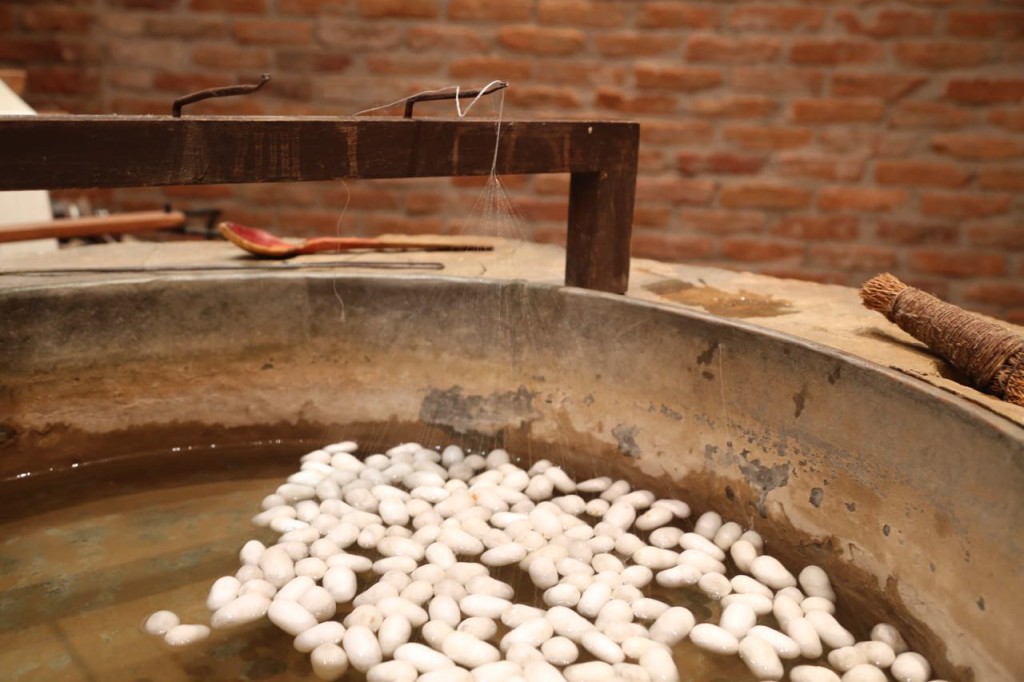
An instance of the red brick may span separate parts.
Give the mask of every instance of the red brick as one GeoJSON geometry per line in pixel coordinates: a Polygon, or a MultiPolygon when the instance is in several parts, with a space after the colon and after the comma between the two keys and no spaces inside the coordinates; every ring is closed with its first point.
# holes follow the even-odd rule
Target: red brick
{"type": "Polygon", "coordinates": [[[647,57],[670,53],[674,55],[680,46],[680,39],[674,35],[650,34],[639,32],[621,31],[613,33],[595,35],[594,43],[599,54],[605,57],[647,57]]]}
{"type": "Polygon", "coordinates": [[[756,95],[722,95],[720,96],[696,97],[689,100],[689,113],[693,115],[711,117],[718,119],[732,118],[737,119],[765,118],[774,113],[778,107],[778,103],[774,98],[756,95]]]}
{"type": "Polygon", "coordinates": [[[659,174],[672,169],[672,165],[668,158],[668,154],[664,153],[663,150],[645,147],[641,147],[638,151],[638,171],[643,174],[650,173],[659,174]]]}
{"type": "MultiPolygon", "coordinates": [[[[406,43],[409,48],[416,51],[439,50],[451,53],[452,46],[457,46],[462,53],[470,54],[484,52],[491,48],[495,40],[493,32],[472,27],[437,24],[425,24],[409,28],[406,38],[406,43]]],[[[385,25],[380,21],[367,26],[382,37],[387,35],[387,40],[375,40],[373,45],[365,45],[366,49],[385,49],[396,46],[401,40],[401,30],[389,24],[385,25]]],[[[357,35],[363,32],[364,28],[357,27],[351,32],[357,35]]],[[[346,48],[344,40],[333,43],[341,48],[346,48]]],[[[346,22],[344,27],[349,28],[350,22],[346,22]]]]}
{"type": "Polygon", "coordinates": [[[596,92],[595,102],[597,106],[624,113],[655,113],[666,114],[674,112],[677,106],[677,100],[674,96],[652,94],[630,95],[616,88],[599,87],[596,92]]]}
{"type": "Polygon", "coordinates": [[[520,85],[510,88],[506,97],[509,104],[518,107],[552,107],[568,109],[577,109],[582,105],[578,96],[574,91],[561,87],[545,85],[520,85]]]}
{"type": "Polygon", "coordinates": [[[772,61],[778,56],[781,50],[781,42],[778,38],[764,37],[733,38],[715,34],[694,34],[688,39],[685,50],[685,57],[692,62],[700,62],[738,64],[757,64],[772,61]]]}
{"type": "Polygon", "coordinates": [[[349,209],[378,211],[383,210],[392,210],[400,208],[401,202],[398,194],[393,190],[374,187],[375,183],[351,183],[347,189],[341,186],[328,189],[324,195],[324,202],[328,205],[341,207],[347,203],[349,209]]]}
{"type": "Polygon", "coordinates": [[[440,16],[440,0],[357,0],[357,10],[360,16],[370,18],[433,18],[440,16]]]}
{"type": "Polygon", "coordinates": [[[98,29],[109,38],[118,37],[138,37],[145,33],[145,25],[146,15],[141,13],[117,12],[112,11],[101,14],[98,18],[99,22],[98,29]]]}
{"type": "Polygon", "coordinates": [[[219,69],[262,69],[267,67],[271,64],[270,53],[261,49],[241,48],[223,45],[204,45],[193,48],[192,55],[192,60],[196,65],[219,69]]]}
{"type": "Polygon", "coordinates": [[[723,240],[722,245],[722,252],[724,256],[740,261],[749,262],[774,261],[792,259],[802,259],[806,249],[803,244],[781,241],[769,240],[746,237],[730,237],[723,240]]]}
{"type": "MultiPolygon", "coordinates": [[[[533,226],[529,238],[536,243],[547,244],[553,244],[565,247],[567,238],[567,232],[564,226],[546,225],[542,226],[533,226]]],[[[454,233],[465,233],[466,229],[456,229],[454,233]]]]}
{"type": "Polygon", "coordinates": [[[95,56],[94,51],[82,44],[77,44],[51,37],[37,37],[24,38],[17,36],[7,37],[0,41],[0,61],[10,62],[12,66],[33,63],[80,63],[92,61],[95,56]]]}
{"type": "Polygon", "coordinates": [[[961,193],[951,194],[923,193],[920,198],[921,211],[923,215],[944,217],[955,219],[966,219],[988,217],[1004,214],[1008,211],[1010,204],[1010,196],[1005,194],[973,194],[961,193]]]}
{"type": "Polygon", "coordinates": [[[236,39],[243,43],[283,45],[298,44],[308,44],[312,38],[312,27],[308,22],[302,21],[276,20],[246,20],[236,22],[233,27],[233,33],[236,39]]]}
{"type": "Polygon", "coordinates": [[[433,215],[443,212],[445,205],[445,196],[436,192],[408,192],[405,197],[405,209],[406,213],[413,216],[426,215],[433,215]]]}
{"type": "Polygon", "coordinates": [[[612,64],[606,61],[566,60],[555,59],[547,60],[535,60],[533,62],[536,73],[543,74],[545,81],[554,84],[563,84],[577,86],[623,85],[627,79],[627,69],[623,66],[612,64]]]}
{"type": "Polygon", "coordinates": [[[808,124],[855,123],[864,123],[881,121],[885,111],[884,103],[880,100],[872,98],[838,98],[836,99],[797,99],[793,101],[790,119],[794,122],[808,124]]]}
{"type": "Polygon", "coordinates": [[[805,188],[775,183],[742,183],[724,186],[721,191],[719,200],[722,206],[730,208],[791,209],[807,207],[811,201],[811,192],[805,188]]]}
{"type": "Polygon", "coordinates": [[[168,10],[178,4],[179,0],[111,0],[110,6],[128,9],[168,10]]]}
{"type": "Polygon", "coordinates": [[[827,245],[810,245],[808,255],[808,264],[812,267],[818,266],[833,269],[876,272],[888,270],[894,268],[897,263],[897,252],[890,248],[855,244],[827,245]]]}
{"type": "Polygon", "coordinates": [[[1024,190],[1024,167],[1018,166],[997,166],[995,167],[982,167],[978,173],[978,185],[980,189],[997,190],[1024,190]]]}
{"type": "Polygon", "coordinates": [[[948,133],[932,136],[931,146],[934,150],[957,158],[973,160],[1000,160],[1018,158],[1024,155],[1024,141],[1010,137],[994,135],[978,135],[954,133],[948,133]]]}
{"type": "Polygon", "coordinates": [[[533,4],[533,0],[502,0],[498,2],[491,0],[450,0],[448,11],[448,18],[464,20],[502,22],[509,21],[523,21],[530,18],[533,4]]]}
{"type": "Polygon", "coordinates": [[[170,40],[119,40],[110,42],[108,48],[109,56],[112,63],[129,64],[135,67],[141,67],[146,66],[160,69],[183,68],[189,61],[190,55],[188,45],[185,41],[170,40]]]}
{"type": "Polygon", "coordinates": [[[672,220],[672,208],[664,206],[637,205],[634,209],[633,222],[635,226],[652,227],[663,228],[668,226],[672,220]]]}
{"type": "Polygon", "coordinates": [[[568,201],[567,197],[557,199],[520,197],[516,202],[516,207],[528,221],[553,221],[564,223],[568,220],[568,201]]]}
{"type": "Polygon", "coordinates": [[[685,261],[706,258],[712,254],[714,246],[712,240],[706,237],[683,235],[666,234],[662,232],[650,232],[646,230],[638,230],[633,233],[631,244],[631,253],[634,258],[650,258],[669,262],[678,261],[685,261]]]}
{"type": "Polygon", "coordinates": [[[953,79],[948,83],[945,93],[946,97],[955,101],[971,104],[989,104],[1012,103],[1024,101],[1024,79],[1009,79],[980,78],[976,79],[953,79]]]}
{"type": "Polygon", "coordinates": [[[866,153],[883,158],[905,157],[917,151],[919,139],[918,134],[879,132],[879,127],[861,128],[835,126],[824,129],[818,135],[819,146],[824,151],[842,154],[857,154],[866,153]]]}
{"type": "Polygon", "coordinates": [[[86,33],[94,24],[96,16],[92,10],[50,5],[24,7],[21,11],[20,20],[22,28],[30,31],[53,32],[68,34],[86,33]]]}
{"type": "Polygon", "coordinates": [[[291,15],[314,16],[336,14],[349,11],[349,0],[276,0],[277,12],[282,15],[291,15]]]}
{"type": "Polygon", "coordinates": [[[864,156],[836,156],[812,155],[792,153],[778,155],[778,170],[781,175],[789,177],[797,177],[835,181],[856,181],[862,177],[866,163],[864,156]]]}
{"type": "Polygon", "coordinates": [[[883,74],[863,72],[855,73],[837,73],[832,76],[831,83],[831,91],[833,95],[848,97],[878,97],[891,100],[900,98],[914,91],[927,82],[927,78],[923,76],[900,74],[883,74]]]}
{"type": "Polygon", "coordinates": [[[971,122],[972,116],[970,112],[954,105],[936,102],[914,101],[905,101],[899,103],[894,110],[890,119],[892,125],[896,127],[929,128],[952,129],[960,128],[971,122]]]}
{"type": "Polygon", "coordinates": [[[882,38],[923,35],[931,35],[933,28],[933,18],[932,13],[908,10],[882,10],[869,17],[854,11],[846,10],[837,13],[836,18],[850,33],[882,38]]]}
{"type": "Polygon", "coordinates": [[[986,223],[969,226],[967,232],[969,242],[975,246],[1024,252],[1024,225],[1018,222],[1006,224],[998,224],[986,223]]]}
{"type": "Polygon", "coordinates": [[[384,55],[367,55],[366,60],[366,66],[370,73],[380,75],[427,75],[439,72],[441,63],[440,59],[430,59],[420,56],[384,55]]]}
{"type": "Polygon", "coordinates": [[[191,10],[195,11],[204,12],[208,11],[215,12],[244,13],[259,14],[266,12],[266,0],[190,0],[189,6],[191,10]]]}
{"type": "Polygon", "coordinates": [[[941,299],[946,300],[950,300],[950,288],[948,278],[937,278],[933,276],[917,275],[912,274],[903,270],[901,273],[901,279],[906,283],[941,299]]]}
{"type": "Polygon", "coordinates": [[[886,243],[915,245],[930,244],[952,244],[957,242],[959,238],[959,228],[954,224],[938,222],[926,223],[902,220],[880,220],[876,230],[876,237],[886,243]]]}
{"type": "Polygon", "coordinates": [[[877,62],[884,56],[884,50],[880,44],[873,42],[845,39],[800,39],[794,41],[790,50],[790,61],[795,64],[808,65],[829,65],[858,64],[877,62]]]}
{"type": "Polygon", "coordinates": [[[1005,282],[989,282],[974,284],[967,286],[963,295],[969,300],[1006,305],[1024,305],[1024,286],[1005,282]]]}
{"type": "Polygon", "coordinates": [[[648,145],[691,145],[706,144],[711,140],[714,130],[711,124],[705,121],[691,121],[667,119],[655,120],[642,123],[640,131],[641,146],[648,145]]]}
{"type": "Polygon", "coordinates": [[[223,39],[228,35],[226,22],[219,19],[213,19],[203,16],[186,16],[182,17],[174,16],[157,16],[148,18],[145,24],[146,35],[164,38],[187,38],[191,40],[210,39],[223,39]]]}
{"type": "Polygon", "coordinates": [[[569,190],[570,176],[567,172],[557,174],[547,174],[534,176],[533,181],[533,191],[537,194],[546,194],[567,195],[569,190]]]}
{"type": "Polygon", "coordinates": [[[234,84],[224,76],[206,73],[188,72],[176,72],[162,71],[154,74],[153,83],[154,88],[174,93],[186,94],[195,91],[208,88],[234,84]]]}
{"type": "Polygon", "coordinates": [[[581,31],[574,29],[544,28],[528,25],[502,27],[499,32],[499,41],[505,47],[511,50],[535,54],[567,56],[578,53],[582,48],[585,42],[585,36],[581,31]]]}
{"type": "Polygon", "coordinates": [[[717,174],[752,174],[761,170],[765,163],[765,157],[758,155],[748,155],[726,152],[714,152],[708,153],[688,151],[678,152],[676,159],[676,167],[682,174],[690,176],[710,173],[717,174]]]}
{"type": "Polygon", "coordinates": [[[994,110],[989,113],[989,121],[993,124],[1014,131],[1024,131],[1024,108],[1019,109],[998,109],[994,110]]]}
{"type": "Polygon", "coordinates": [[[241,185],[237,187],[239,198],[257,205],[283,205],[304,207],[323,201],[324,195],[324,183],[312,182],[303,182],[299,183],[264,183],[241,185]]]}
{"type": "Polygon", "coordinates": [[[1006,273],[1006,258],[1002,254],[978,252],[965,252],[959,249],[949,250],[924,249],[912,251],[908,254],[908,261],[911,271],[953,277],[999,276],[1006,273]]]}
{"type": "Polygon", "coordinates": [[[690,67],[671,64],[648,62],[640,62],[634,65],[635,78],[637,87],[644,89],[661,89],[686,92],[691,92],[715,87],[721,84],[723,79],[721,71],[717,69],[697,67],[690,67]]]}
{"type": "Polygon", "coordinates": [[[432,217],[412,217],[401,215],[389,215],[374,212],[367,216],[365,222],[366,228],[370,234],[378,235],[389,234],[438,234],[442,232],[444,224],[443,219],[432,217]]]}
{"type": "Polygon", "coordinates": [[[151,69],[142,69],[107,67],[106,72],[108,84],[114,88],[119,89],[149,90],[152,89],[153,73],[151,69]]]}
{"type": "Polygon", "coordinates": [[[951,11],[947,20],[947,32],[952,36],[967,38],[1018,38],[1024,36],[1024,12],[1001,11],[975,12],[951,11]]]}
{"type": "Polygon", "coordinates": [[[867,187],[839,186],[824,187],[819,191],[818,204],[819,208],[826,211],[852,211],[875,212],[887,211],[897,208],[907,201],[907,193],[902,190],[867,187]]]}
{"type": "Polygon", "coordinates": [[[819,8],[799,6],[753,5],[748,4],[736,8],[728,15],[728,28],[764,32],[813,32],[820,28],[825,18],[825,10],[819,8]]]}
{"type": "Polygon", "coordinates": [[[124,115],[135,115],[158,114],[166,115],[167,111],[167,103],[166,98],[154,98],[118,96],[113,98],[110,107],[110,113],[124,115]]]}
{"type": "Polygon", "coordinates": [[[278,50],[276,54],[276,65],[280,68],[290,71],[298,72],[337,73],[347,70],[351,64],[352,60],[348,55],[334,50],[278,50]]]}
{"type": "Polygon", "coordinates": [[[618,27],[627,23],[626,19],[628,6],[622,2],[610,2],[606,0],[540,0],[537,11],[540,24],[561,24],[575,26],[618,27]]]}
{"type": "Polygon", "coordinates": [[[83,94],[87,95],[98,94],[100,86],[100,71],[94,68],[82,69],[71,67],[46,67],[40,66],[27,70],[27,91],[36,95],[40,93],[63,94],[69,95],[76,94],[83,94]]]}
{"type": "MultiPolygon", "coordinates": [[[[529,61],[509,59],[495,56],[477,56],[473,57],[456,58],[450,61],[448,71],[449,75],[456,78],[496,78],[504,80],[528,80],[532,74],[532,65],[529,61]]],[[[516,85],[513,90],[520,86],[516,85]]]]}
{"type": "Polygon", "coordinates": [[[851,216],[796,215],[783,217],[771,230],[772,235],[808,241],[847,241],[856,239],[859,234],[860,223],[858,218],[851,216]]]}
{"type": "Polygon", "coordinates": [[[269,115],[271,106],[269,98],[239,97],[227,97],[223,98],[213,98],[190,105],[191,113],[197,115],[227,115],[250,116],[262,116],[269,115]]]}
{"type": "Polygon", "coordinates": [[[971,174],[958,165],[945,162],[917,160],[880,160],[876,163],[875,172],[875,179],[877,183],[884,185],[896,185],[916,187],[959,187],[964,185],[971,179],[971,174]]]}
{"type": "Polygon", "coordinates": [[[642,176],[637,181],[636,197],[638,201],[669,202],[675,204],[700,205],[709,203],[714,193],[716,182],[709,180],[697,180],[673,178],[642,176]]]}
{"type": "Polygon", "coordinates": [[[819,94],[822,90],[825,79],[824,72],[816,69],[773,67],[737,67],[732,70],[731,86],[737,90],[774,95],[808,95],[819,94]]]}
{"type": "Polygon", "coordinates": [[[814,132],[806,128],[775,126],[750,126],[730,125],[723,128],[724,139],[745,149],[761,151],[769,151],[794,148],[804,146],[812,140],[814,132]]]}
{"type": "Polygon", "coordinates": [[[894,46],[894,54],[899,62],[907,66],[931,69],[940,69],[963,68],[981,65],[991,60],[991,46],[971,42],[955,41],[902,41],[894,46]]]}
{"type": "Polygon", "coordinates": [[[760,211],[727,210],[715,209],[692,209],[680,211],[678,224],[682,229],[717,234],[756,233],[762,233],[766,222],[764,213],[760,211]]]}
{"type": "Polygon", "coordinates": [[[681,3],[676,0],[657,2],[644,2],[640,8],[636,20],[637,26],[641,28],[660,29],[684,28],[693,29],[704,29],[717,27],[719,19],[719,12],[717,8],[686,3],[681,3]]]}

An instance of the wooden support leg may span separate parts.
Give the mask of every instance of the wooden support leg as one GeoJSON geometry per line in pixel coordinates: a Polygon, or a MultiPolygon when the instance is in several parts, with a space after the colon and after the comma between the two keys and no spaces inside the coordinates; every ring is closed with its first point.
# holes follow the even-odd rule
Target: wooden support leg
{"type": "Polygon", "coordinates": [[[571,175],[570,188],[565,285],[621,294],[627,290],[630,264],[630,246],[636,178],[635,165],[629,168],[591,173],[575,173],[571,175]]]}

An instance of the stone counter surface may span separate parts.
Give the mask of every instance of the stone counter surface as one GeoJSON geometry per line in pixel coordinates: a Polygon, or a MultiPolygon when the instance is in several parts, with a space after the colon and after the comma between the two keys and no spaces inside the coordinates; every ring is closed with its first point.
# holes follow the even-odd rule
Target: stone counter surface
{"type": "MultiPolygon", "coordinates": [[[[565,255],[560,247],[493,238],[494,252],[320,254],[283,261],[258,260],[243,254],[233,245],[218,241],[157,243],[133,242],[65,249],[57,253],[30,257],[0,257],[0,293],[58,286],[86,286],[109,281],[137,282],[176,278],[224,277],[237,268],[237,276],[266,275],[269,269],[281,267],[281,275],[330,278],[354,275],[467,277],[472,278],[524,280],[534,283],[557,285],[562,283],[565,255]],[[359,263],[423,263],[425,268],[393,270],[358,266],[359,263]],[[344,262],[345,268],[296,266],[344,262]]],[[[961,397],[1017,423],[1024,424],[1024,409],[981,393],[960,382],[956,372],[924,346],[879,315],[862,307],[856,289],[712,268],[633,259],[628,296],[660,305],[676,306],[742,321],[753,326],[774,330],[888,367],[961,397]]],[[[1023,335],[1024,328],[1000,323],[1023,335]]]]}

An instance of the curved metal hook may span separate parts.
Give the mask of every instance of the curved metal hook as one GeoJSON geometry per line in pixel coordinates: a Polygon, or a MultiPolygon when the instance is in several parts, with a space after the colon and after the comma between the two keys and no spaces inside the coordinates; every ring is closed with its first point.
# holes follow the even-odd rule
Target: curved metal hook
{"type": "Polygon", "coordinates": [[[262,88],[272,77],[268,74],[262,74],[260,82],[253,84],[244,84],[211,88],[185,95],[174,100],[172,108],[172,117],[180,118],[182,108],[186,105],[211,98],[250,94],[262,88]]]}
{"type": "Polygon", "coordinates": [[[414,104],[419,101],[432,101],[452,99],[463,99],[476,97],[482,94],[490,94],[508,87],[508,82],[497,82],[491,87],[486,87],[482,89],[455,92],[433,93],[422,93],[408,98],[405,102],[404,118],[412,118],[414,104]]]}

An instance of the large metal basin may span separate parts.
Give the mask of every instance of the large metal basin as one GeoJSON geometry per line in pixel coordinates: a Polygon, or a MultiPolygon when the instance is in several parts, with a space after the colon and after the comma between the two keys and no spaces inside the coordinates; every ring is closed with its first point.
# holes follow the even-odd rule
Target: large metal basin
{"type": "MultiPolygon", "coordinates": [[[[775,553],[793,567],[820,562],[834,577],[848,614],[863,624],[894,621],[947,680],[1024,680],[1024,652],[1015,633],[1024,616],[1022,529],[1024,522],[1024,427],[955,396],[837,351],[735,321],[624,297],[522,282],[407,276],[209,275],[8,289],[0,295],[0,467],[7,514],[27,518],[59,506],[106,467],[105,491],[164,487],[187,469],[195,480],[246,479],[277,471],[305,446],[344,437],[379,443],[413,439],[433,445],[452,440],[480,448],[502,443],[516,454],[560,458],[583,474],[611,470],[672,492],[699,509],[711,508],[763,532],[775,553]]],[[[0,578],[7,593],[38,587],[39,578],[9,568],[0,578]]],[[[230,570],[235,546],[223,546],[224,570],[230,570]]],[[[209,489],[223,497],[231,486],[209,489]]]]}

